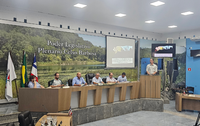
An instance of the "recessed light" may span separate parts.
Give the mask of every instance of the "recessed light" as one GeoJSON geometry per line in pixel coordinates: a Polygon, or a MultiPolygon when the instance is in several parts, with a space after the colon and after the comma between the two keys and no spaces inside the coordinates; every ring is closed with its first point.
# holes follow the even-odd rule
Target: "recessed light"
{"type": "Polygon", "coordinates": [[[78,3],[79,4],[75,4],[74,7],[83,8],[87,6],[87,5],[82,4],[78,3]]]}
{"type": "Polygon", "coordinates": [[[170,25],[172,26],[168,26],[168,28],[176,28],[178,26],[174,25],[170,25]]]}
{"type": "Polygon", "coordinates": [[[194,12],[189,11],[181,13],[183,15],[189,15],[194,14],[194,12]]]}
{"type": "Polygon", "coordinates": [[[156,2],[151,3],[151,5],[155,6],[159,6],[165,4],[164,2],[158,1],[156,2]]]}
{"type": "Polygon", "coordinates": [[[125,14],[120,13],[115,15],[115,16],[119,17],[123,17],[127,15],[125,14]]]}
{"type": "Polygon", "coordinates": [[[150,20],[146,21],[144,22],[146,23],[154,23],[156,21],[150,20]]]}

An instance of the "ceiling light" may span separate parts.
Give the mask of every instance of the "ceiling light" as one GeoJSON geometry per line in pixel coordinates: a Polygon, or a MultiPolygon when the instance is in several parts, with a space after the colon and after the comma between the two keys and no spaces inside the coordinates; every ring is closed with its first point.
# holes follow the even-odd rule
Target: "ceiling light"
{"type": "Polygon", "coordinates": [[[75,4],[74,7],[83,8],[87,6],[87,5],[82,4],[78,3],[79,4],[75,4]]]}
{"type": "Polygon", "coordinates": [[[156,21],[150,20],[146,21],[144,22],[146,23],[154,23],[156,21]]]}
{"type": "Polygon", "coordinates": [[[125,14],[120,13],[115,15],[115,16],[119,17],[123,17],[127,15],[125,14]]]}
{"type": "Polygon", "coordinates": [[[174,25],[170,25],[172,26],[168,26],[168,28],[176,28],[178,26],[174,25]]]}
{"type": "Polygon", "coordinates": [[[155,6],[159,6],[165,4],[164,2],[158,1],[156,2],[151,3],[151,5],[155,6]]]}
{"type": "Polygon", "coordinates": [[[190,11],[181,13],[183,15],[188,15],[195,14],[193,12],[190,11]]]}

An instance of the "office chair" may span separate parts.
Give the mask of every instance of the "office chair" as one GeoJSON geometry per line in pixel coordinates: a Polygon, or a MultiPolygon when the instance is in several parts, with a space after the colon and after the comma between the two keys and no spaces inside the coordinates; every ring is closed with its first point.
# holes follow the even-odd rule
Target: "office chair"
{"type": "Polygon", "coordinates": [[[48,81],[48,86],[49,88],[52,84],[52,80],[50,81],[48,81]]]}
{"type": "Polygon", "coordinates": [[[25,85],[25,87],[28,87],[29,82],[26,82],[25,85]]]}
{"type": "Polygon", "coordinates": [[[68,86],[72,86],[72,83],[73,79],[69,79],[68,82],[68,86]]]}
{"type": "Polygon", "coordinates": [[[91,84],[92,82],[93,77],[95,77],[95,74],[91,73],[87,74],[85,76],[87,84],[91,84]]]}
{"type": "Polygon", "coordinates": [[[105,84],[106,83],[106,79],[108,78],[102,78],[102,80],[105,84]]]}
{"type": "Polygon", "coordinates": [[[194,126],[200,126],[200,124],[197,123],[199,123],[200,115],[200,111],[199,114],[198,114],[196,122],[194,126]]]}
{"type": "Polygon", "coordinates": [[[32,118],[30,111],[26,111],[21,113],[18,115],[18,118],[19,126],[34,126],[34,120],[32,118]]]}

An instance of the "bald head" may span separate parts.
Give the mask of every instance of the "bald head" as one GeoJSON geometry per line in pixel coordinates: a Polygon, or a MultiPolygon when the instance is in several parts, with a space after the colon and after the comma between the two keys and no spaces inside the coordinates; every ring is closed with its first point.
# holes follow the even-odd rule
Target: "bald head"
{"type": "Polygon", "coordinates": [[[99,73],[96,73],[95,77],[98,79],[100,75],[99,73]]]}
{"type": "Polygon", "coordinates": [[[81,73],[79,71],[77,74],[78,79],[79,78],[81,77],[81,73]]]}

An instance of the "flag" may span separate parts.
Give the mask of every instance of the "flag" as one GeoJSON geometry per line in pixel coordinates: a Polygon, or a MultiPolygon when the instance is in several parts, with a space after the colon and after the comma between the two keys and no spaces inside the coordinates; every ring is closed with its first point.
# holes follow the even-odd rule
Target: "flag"
{"type": "Polygon", "coordinates": [[[28,82],[27,72],[26,59],[26,54],[24,51],[23,58],[22,70],[21,77],[21,87],[25,87],[25,83],[28,82]]]}
{"type": "Polygon", "coordinates": [[[37,83],[38,81],[37,68],[36,59],[36,55],[34,54],[33,64],[32,65],[31,76],[35,76],[36,78],[37,83]]]}
{"type": "Polygon", "coordinates": [[[13,98],[12,85],[12,81],[17,78],[15,71],[14,65],[11,58],[10,53],[9,51],[8,57],[7,70],[6,84],[5,91],[5,96],[8,101],[9,101],[13,98]]]}
{"type": "Polygon", "coordinates": [[[70,108],[68,112],[68,115],[71,116],[72,114],[71,105],[70,108]]]}

